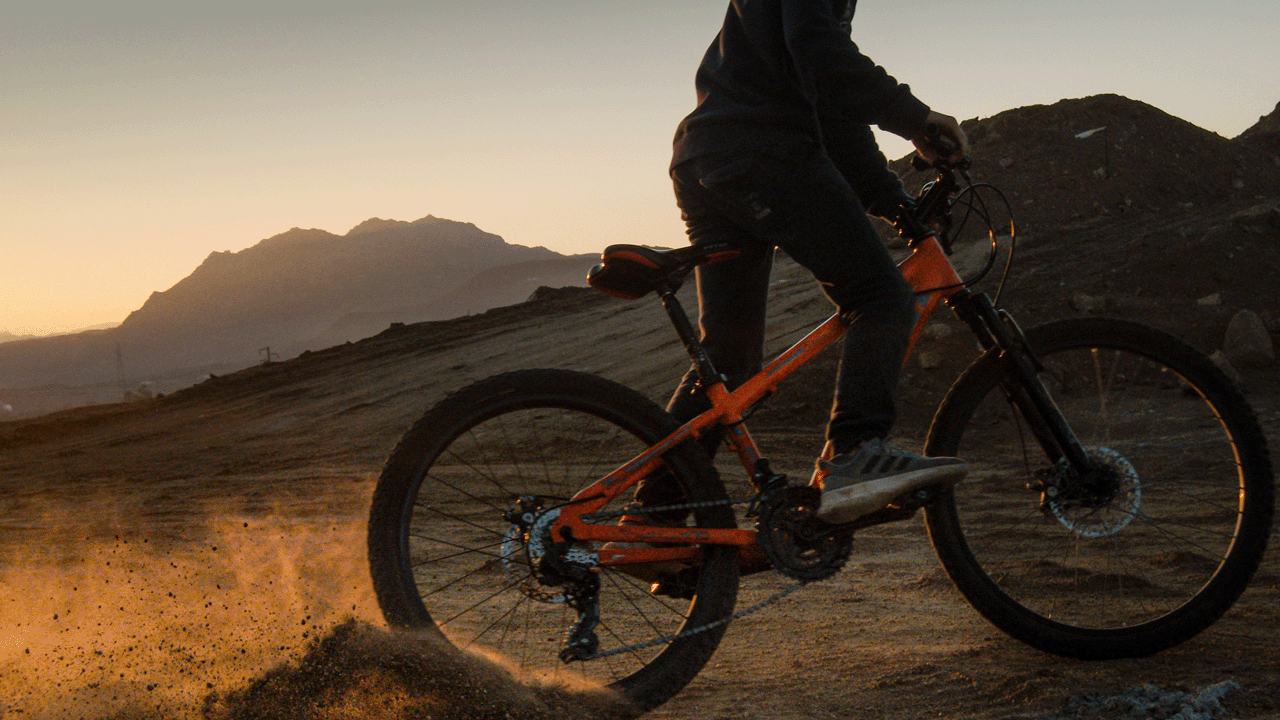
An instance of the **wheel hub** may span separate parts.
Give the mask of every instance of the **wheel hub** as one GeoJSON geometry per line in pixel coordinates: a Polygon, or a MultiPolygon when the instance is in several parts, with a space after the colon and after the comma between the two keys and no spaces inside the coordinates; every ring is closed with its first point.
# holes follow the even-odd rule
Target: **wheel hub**
{"type": "Polygon", "coordinates": [[[536,601],[553,604],[565,603],[567,593],[563,586],[578,582],[598,564],[598,556],[593,550],[580,547],[562,548],[552,541],[551,529],[560,513],[560,507],[546,507],[561,500],[536,496],[520,497],[514,506],[504,514],[504,519],[512,523],[505,534],[502,546],[502,564],[508,575],[523,594],[536,601]]]}
{"type": "Polygon", "coordinates": [[[1129,524],[1139,511],[1141,499],[1141,480],[1135,468],[1120,453],[1105,447],[1098,446],[1084,448],[1092,467],[1083,474],[1077,473],[1064,458],[1052,467],[1038,474],[1038,485],[1041,490],[1041,510],[1072,532],[1083,537],[1098,538],[1117,534],[1129,524]]]}

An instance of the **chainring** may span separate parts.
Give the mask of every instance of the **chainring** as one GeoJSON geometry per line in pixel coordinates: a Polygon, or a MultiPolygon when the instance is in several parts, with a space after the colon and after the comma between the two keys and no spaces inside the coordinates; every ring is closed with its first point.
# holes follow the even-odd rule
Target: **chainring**
{"type": "Polygon", "coordinates": [[[763,553],[776,570],[792,578],[805,582],[825,579],[840,570],[849,558],[852,548],[853,532],[851,528],[832,525],[819,519],[816,515],[821,493],[817,488],[797,485],[785,487],[769,493],[758,505],[756,526],[758,543],[763,553]]]}

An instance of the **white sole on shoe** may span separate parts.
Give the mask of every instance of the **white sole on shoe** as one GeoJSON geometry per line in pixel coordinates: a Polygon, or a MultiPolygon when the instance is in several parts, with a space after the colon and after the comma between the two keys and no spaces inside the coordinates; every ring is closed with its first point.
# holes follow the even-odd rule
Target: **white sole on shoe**
{"type": "Polygon", "coordinates": [[[821,496],[821,502],[817,515],[823,521],[835,524],[849,523],[863,516],[886,507],[892,500],[903,493],[934,485],[955,485],[967,475],[967,465],[956,464],[927,468],[851,485],[823,492],[821,496]]]}

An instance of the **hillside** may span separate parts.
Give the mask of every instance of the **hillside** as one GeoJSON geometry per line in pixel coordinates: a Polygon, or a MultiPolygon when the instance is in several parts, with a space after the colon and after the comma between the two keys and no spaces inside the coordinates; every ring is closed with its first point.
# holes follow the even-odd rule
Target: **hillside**
{"type": "Polygon", "coordinates": [[[42,409],[31,405],[41,386],[60,385],[75,389],[43,392],[57,397],[51,409],[84,399],[119,400],[122,387],[131,389],[144,379],[163,392],[190,385],[212,372],[219,374],[259,362],[268,346],[274,359],[367,337],[395,323],[437,320],[517,302],[541,285],[584,284],[585,271],[594,260],[589,256],[564,256],[544,248],[513,245],[472,225],[428,216],[413,222],[370,219],[341,236],[319,230],[292,229],[239,252],[215,252],[173,288],[155,293],[116,329],[9,343],[0,348],[0,387],[22,397],[9,402],[26,414],[42,409]]]}
{"type": "MultiPolygon", "coordinates": [[[[1257,129],[1275,121],[1266,119],[1236,139],[1226,139],[1144,103],[1110,94],[1008,110],[988,118],[965,121],[962,125],[972,142],[973,174],[1003,190],[1012,201],[1019,224],[1031,234],[1128,215],[1161,216],[1198,214],[1271,200],[1280,192],[1280,164],[1250,142],[1267,134],[1257,129]],[[1092,136],[1076,137],[1093,130],[1092,136]]],[[[906,158],[892,164],[905,177],[911,177],[906,158]]]]}

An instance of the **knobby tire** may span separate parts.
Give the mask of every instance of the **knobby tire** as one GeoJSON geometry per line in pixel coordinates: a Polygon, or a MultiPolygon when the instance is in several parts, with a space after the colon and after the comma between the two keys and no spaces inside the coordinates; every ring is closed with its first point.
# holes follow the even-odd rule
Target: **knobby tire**
{"type": "Polygon", "coordinates": [[[1026,333],[1027,342],[1046,367],[1039,375],[1087,451],[1121,469],[1091,495],[1065,480],[1056,498],[1046,498],[1042,478],[1053,477],[1052,464],[1002,387],[1013,382],[1008,363],[992,351],[981,358],[956,382],[935,416],[926,445],[926,454],[960,456],[970,463],[970,475],[926,510],[927,527],[939,558],[957,588],[982,615],[1008,634],[1047,652],[1086,660],[1145,656],[1184,642],[1216,621],[1245,590],[1264,552],[1273,514],[1273,476],[1266,443],[1256,417],[1235,385],[1205,356],[1170,335],[1133,323],[1108,319],[1070,319],[1033,328],[1026,333]]]}

